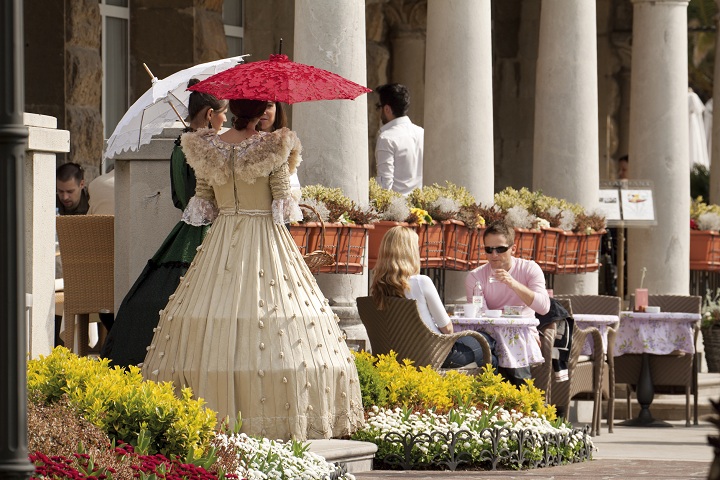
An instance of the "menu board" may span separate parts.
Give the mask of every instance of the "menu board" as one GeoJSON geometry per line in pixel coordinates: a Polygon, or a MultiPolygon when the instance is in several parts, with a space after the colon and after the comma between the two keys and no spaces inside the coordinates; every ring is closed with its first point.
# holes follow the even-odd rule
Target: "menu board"
{"type": "Polygon", "coordinates": [[[623,220],[635,220],[654,221],[655,219],[652,189],[620,189],[623,220]]]}
{"type": "Polygon", "coordinates": [[[605,214],[608,225],[612,227],[629,226],[649,226],[656,225],[655,210],[653,199],[653,182],[645,180],[623,180],[621,181],[607,181],[601,182],[598,203],[598,209],[605,214]]]}
{"type": "Polygon", "coordinates": [[[602,211],[608,221],[618,221],[622,220],[619,190],[616,188],[608,189],[601,188],[599,194],[599,205],[598,209],[602,211]]]}

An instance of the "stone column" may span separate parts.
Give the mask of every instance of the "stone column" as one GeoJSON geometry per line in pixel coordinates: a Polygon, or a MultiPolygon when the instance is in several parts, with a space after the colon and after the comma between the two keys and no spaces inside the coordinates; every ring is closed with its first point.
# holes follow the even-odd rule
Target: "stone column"
{"type": "MultiPolygon", "coordinates": [[[[339,188],[354,201],[364,204],[368,203],[368,189],[367,96],[363,95],[355,99],[300,103],[293,106],[293,126],[303,145],[303,162],[298,173],[301,185],[318,184],[339,188]]],[[[365,5],[363,0],[295,0],[294,60],[328,70],[363,85],[366,81],[365,5]]],[[[340,317],[342,328],[358,324],[355,297],[367,295],[368,275],[348,275],[328,274],[318,276],[318,283],[340,317]]],[[[354,335],[348,331],[350,339],[354,335]]]]}
{"type": "MultiPolygon", "coordinates": [[[[587,209],[595,208],[598,202],[599,180],[598,121],[596,2],[568,0],[543,0],[541,10],[539,48],[537,65],[533,173],[533,190],[540,190],[545,194],[581,204],[587,209]]],[[[555,290],[560,293],[574,293],[597,294],[598,284],[597,273],[575,275],[559,275],[555,277],[555,290]]]]}
{"type": "Polygon", "coordinates": [[[57,121],[54,117],[24,113],[23,122],[28,128],[28,146],[24,162],[24,194],[26,251],[33,253],[25,256],[25,292],[31,295],[32,304],[29,313],[28,353],[32,359],[40,355],[49,355],[54,346],[55,286],[55,219],[56,187],[55,182],[56,154],[70,151],[70,131],[57,129],[57,121]]]}
{"type": "Polygon", "coordinates": [[[633,178],[654,181],[654,201],[657,226],[644,229],[630,227],[628,238],[628,293],[639,287],[643,267],[648,268],[644,285],[652,294],[689,294],[689,212],[690,194],[688,160],[689,151],[687,95],[688,82],[687,63],[687,0],[633,0],[633,27],[629,157],[633,178]]]}
{"type": "Polygon", "coordinates": [[[123,152],[115,157],[115,232],[114,236],[115,250],[115,279],[114,290],[115,312],[148,261],[155,253],[168,234],[180,219],[182,212],[173,205],[169,175],[170,169],[169,165],[170,157],[175,141],[182,131],[182,126],[178,121],[173,128],[167,128],[158,136],[154,137],[149,144],[141,146],[137,152],[123,152]]]}
{"type": "MultiPolygon", "coordinates": [[[[447,181],[466,187],[475,197],[477,202],[488,204],[493,202],[494,184],[493,126],[491,7],[490,0],[428,0],[427,15],[426,78],[424,123],[425,135],[423,184],[427,185],[436,182],[441,184],[447,181]]],[[[448,303],[465,302],[464,281],[466,273],[448,272],[446,277],[445,298],[448,303]]]]}
{"type": "MultiPolygon", "coordinates": [[[[716,44],[714,74],[714,78],[718,80],[718,87],[713,87],[713,108],[712,135],[711,166],[710,169],[710,196],[709,201],[714,204],[720,203],[720,35],[716,35],[716,44]]],[[[716,17],[717,21],[716,25],[720,26],[720,18],[716,17]]],[[[720,7],[720,0],[716,0],[719,9],[720,7]]]]}

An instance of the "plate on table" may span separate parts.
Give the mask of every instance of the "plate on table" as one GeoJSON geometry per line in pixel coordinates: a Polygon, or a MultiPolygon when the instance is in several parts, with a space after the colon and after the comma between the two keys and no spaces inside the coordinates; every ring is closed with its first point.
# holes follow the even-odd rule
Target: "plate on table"
{"type": "Polygon", "coordinates": [[[503,314],[502,313],[501,318],[506,318],[515,319],[524,318],[524,316],[522,315],[517,315],[503,314]]]}

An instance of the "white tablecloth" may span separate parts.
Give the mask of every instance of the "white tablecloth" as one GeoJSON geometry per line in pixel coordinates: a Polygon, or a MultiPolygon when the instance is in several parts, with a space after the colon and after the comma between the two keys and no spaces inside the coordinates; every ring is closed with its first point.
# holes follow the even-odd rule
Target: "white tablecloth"
{"type": "Polygon", "coordinates": [[[666,312],[654,313],[622,311],[620,317],[620,324],[616,338],[614,355],[649,353],[659,355],[666,355],[677,351],[690,354],[695,353],[693,329],[694,324],[701,319],[701,314],[666,312]]]}
{"type": "MultiPolygon", "coordinates": [[[[615,315],[583,314],[574,314],[573,317],[578,327],[583,329],[591,327],[597,328],[601,334],[602,337],[603,353],[607,353],[607,344],[608,328],[615,326],[617,327],[619,320],[619,316],[615,315]]],[[[593,341],[592,336],[588,336],[584,345],[581,351],[582,355],[592,356],[593,352],[593,341]]]]}
{"type": "Polygon", "coordinates": [[[495,352],[498,358],[499,366],[507,368],[520,368],[544,362],[538,339],[537,327],[540,322],[534,317],[466,318],[450,317],[455,331],[469,330],[482,331],[492,336],[496,343],[495,352]]]}

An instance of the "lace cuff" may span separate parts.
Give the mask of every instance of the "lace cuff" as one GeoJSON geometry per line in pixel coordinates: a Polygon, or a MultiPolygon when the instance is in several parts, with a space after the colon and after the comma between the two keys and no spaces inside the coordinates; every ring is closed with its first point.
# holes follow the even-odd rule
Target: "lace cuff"
{"type": "Polygon", "coordinates": [[[303,216],[297,202],[294,198],[286,198],[284,199],[276,199],[272,201],[272,214],[274,223],[279,224],[284,224],[302,221],[303,216]]]}
{"type": "Polygon", "coordinates": [[[210,225],[218,217],[218,210],[215,204],[208,200],[194,196],[189,201],[187,206],[183,213],[181,221],[194,226],[199,226],[210,225]]]}

